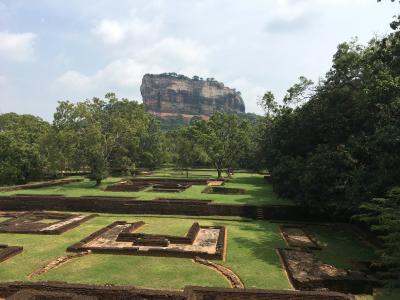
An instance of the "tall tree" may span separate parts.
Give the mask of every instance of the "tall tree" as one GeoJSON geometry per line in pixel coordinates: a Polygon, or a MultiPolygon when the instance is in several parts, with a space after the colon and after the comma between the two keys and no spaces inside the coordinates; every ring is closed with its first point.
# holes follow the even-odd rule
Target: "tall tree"
{"type": "Polygon", "coordinates": [[[41,119],[30,115],[18,115],[14,113],[0,114],[0,184],[8,184],[25,183],[34,180],[42,179],[48,168],[48,158],[43,150],[45,146],[45,136],[50,129],[50,125],[41,119]]]}
{"type": "Polygon", "coordinates": [[[182,169],[186,171],[186,177],[188,177],[189,172],[189,168],[194,166],[197,163],[206,161],[206,154],[201,144],[196,138],[196,134],[195,130],[193,126],[189,126],[180,129],[171,134],[170,141],[173,144],[171,148],[173,155],[173,161],[175,165],[182,169]]]}
{"type": "Polygon", "coordinates": [[[249,140],[247,133],[248,122],[240,120],[238,116],[234,114],[229,114],[217,112],[207,121],[198,121],[194,122],[194,132],[199,142],[201,142],[209,159],[217,170],[218,178],[221,178],[223,170],[226,170],[229,174],[229,169],[233,169],[237,163],[241,155],[247,147],[249,140]]]}
{"type": "Polygon", "coordinates": [[[63,144],[68,143],[66,156],[70,161],[68,165],[83,168],[88,167],[90,171],[90,177],[95,180],[97,185],[107,176],[111,169],[128,171],[133,169],[137,166],[146,166],[155,167],[160,163],[162,158],[160,144],[161,135],[158,124],[153,117],[144,111],[143,105],[124,99],[120,100],[112,93],[108,93],[104,101],[97,98],[74,104],[68,101],[60,102],[54,117],[54,125],[57,130],[57,134],[63,144]]]}
{"type": "MultiPolygon", "coordinates": [[[[267,165],[273,176],[274,188],[279,194],[295,197],[312,210],[334,213],[342,217],[347,217],[356,212],[361,203],[375,196],[381,196],[389,189],[400,182],[400,154],[397,150],[400,146],[400,62],[399,58],[400,48],[400,32],[396,31],[385,37],[372,39],[367,46],[359,45],[356,40],[340,44],[333,58],[332,66],[325,77],[307,97],[309,101],[298,107],[291,108],[286,105],[281,106],[267,128],[268,132],[265,140],[267,165]]],[[[303,93],[304,88],[308,88],[311,83],[305,79],[289,90],[287,99],[294,99],[303,93]]]]}

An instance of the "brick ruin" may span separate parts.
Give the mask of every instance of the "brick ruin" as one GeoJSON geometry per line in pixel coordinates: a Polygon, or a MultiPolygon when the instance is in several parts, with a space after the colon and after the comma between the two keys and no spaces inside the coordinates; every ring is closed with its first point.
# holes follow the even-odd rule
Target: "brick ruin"
{"type": "Polygon", "coordinates": [[[288,276],[290,282],[294,288],[301,290],[314,290],[327,289],[340,292],[359,294],[364,293],[371,294],[376,282],[361,272],[340,269],[328,264],[324,263],[315,256],[315,250],[322,250],[322,248],[312,236],[305,228],[298,225],[290,225],[286,224],[280,226],[282,236],[289,248],[281,249],[277,249],[277,253],[288,276]]]}
{"type": "Polygon", "coordinates": [[[17,195],[0,197],[0,210],[9,211],[43,210],[89,212],[107,213],[140,214],[176,215],[195,216],[236,216],[256,219],[257,215],[257,210],[262,209],[264,219],[288,220],[303,220],[308,217],[308,213],[298,206],[292,205],[280,206],[282,205],[272,205],[260,207],[251,205],[231,204],[220,204],[202,200],[196,200],[186,199],[182,201],[178,201],[174,200],[170,201],[162,200],[137,200],[133,197],[90,196],[71,197],[48,195],[33,195],[27,196],[17,195]]]}
{"type": "Polygon", "coordinates": [[[188,286],[182,291],[170,291],[164,290],[142,289],[126,286],[110,286],[75,284],[70,284],[62,282],[11,282],[9,283],[0,283],[0,298],[6,298],[11,300],[42,299],[51,300],[55,299],[74,300],[95,300],[118,299],[153,300],[242,300],[246,299],[251,300],[354,300],[354,297],[342,293],[322,291],[298,291],[276,290],[215,288],[188,286]]]}
{"type": "Polygon", "coordinates": [[[173,192],[177,193],[178,192],[182,192],[192,186],[192,184],[188,183],[164,183],[162,184],[155,184],[151,187],[153,188],[148,191],[151,192],[173,192]]]}
{"type": "Polygon", "coordinates": [[[75,244],[67,248],[67,251],[73,252],[90,251],[94,253],[120,254],[133,255],[158,256],[186,258],[192,258],[199,257],[207,259],[216,259],[223,260],[225,255],[226,229],[222,226],[200,226],[197,222],[192,225],[184,237],[178,236],[147,234],[134,232],[144,225],[144,222],[129,223],[122,221],[117,221],[97,231],[75,244]]]}
{"type": "Polygon", "coordinates": [[[237,188],[229,188],[222,186],[208,186],[201,192],[211,194],[224,194],[228,195],[245,194],[246,192],[246,190],[245,189],[237,188]]]}
{"type": "Polygon", "coordinates": [[[373,288],[376,283],[362,272],[353,271],[341,269],[324,263],[317,258],[314,253],[308,250],[292,249],[278,249],[278,253],[286,271],[289,279],[294,288],[301,290],[314,290],[327,289],[340,292],[358,294],[372,294],[373,288]]]}
{"type": "Polygon", "coordinates": [[[10,218],[0,223],[0,233],[10,233],[33,234],[52,234],[57,235],[76,227],[97,215],[84,215],[61,213],[57,213],[37,211],[32,211],[28,212],[1,214],[8,218],[10,218]]]}
{"type": "Polygon", "coordinates": [[[47,187],[64,185],[77,182],[82,182],[83,180],[84,179],[76,178],[66,178],[68,179],[63,179],[53,180],[40,182],[30,183],[21,185],[2,187],[0,187],[0,191],[2,192],[9,191],[21,190],[34,189],[38,189],[47,187]]]}
{"type": "Polygon", "coordinates": [[[141,178],[137,179],[124,180],[106,187],[106,191],[134,192],[146,190],[148,189],[149,192],[181,192],[185,190],[193,185],[207,185],[207,179],[180,179],[158,178],[141,178]]]}
{"type": "Polygon", "coordinates": [[[0,262],[2,262],[22,252],[23,251],[23,247],[15,246],[11,246],[3,244],[0,244],[0,262]]]}
{"type": "Polygon", "coordinates": [[[298,248],[303,249],[318,250],[322,249],[311,235],[303,228],[299,226],[291,225],[281,225],[280,228],[281,233],[288,247],[298,248]]]}
{"type": "MultiPolygon", "coordinates": [[[[94,253],[101,253],[158,256],[211,259],[224,259],[226,244],[226,232],[224,227],[215,226],[211,227],[204,226],[194,223],[185,236],[176,236],[145,234],[136,232],[144,222],[130,223],[119,221],[103,228],[67,249],[73,252],[90,251],[94,253]],[[210,233],[206,238],[200,239],[202,230],[210,233]]],[[[43,196],[20,196],[12,196],[0,197],[0,209],[3,202],[7,209],[18,207],[32,208],[45,206],[51,209],[83,211],[87,210],[119,212],[130,213],[182,214],[207,215],[238,215],[253,216],[255,207],[239,205],[223,205],[213,204],[211,200],[160,198],[150,201],[136,200],[132,198],[86,196],[77,198],[73,198],[43,195],[43,196]]],[[[362,273],[339,269],[321,262],[311,250],[321,250],[320,246],[310,233],[304,228],[298,225],[284,224],[280,226],[283,238],[291,249],[278,249],[278,253],[291,283],[296,289],[305,290],[326,289],[349,293],[371,293],[376,283],[362,273]]],[[[63,228],[62,224],[57,224],[80,215],[72,214],[33,212],[3,212],[0,216],[12,219],[0,223],[0,233],[5,223],[9,228],[18,227],[19,232],[23,232],[29,227],[32,233],[55,234],[63,228]],[[57,220],[53,224],[39,221],[53,219],[57,220]],[[47,233],[48,227],[53,225],[54,233],[47,233]],[[19,226],[13,226],[17,219],[19,226]]],[[[292,220],[297,216],[301,215],[296,206],[286,207],[267,206],[262,208],[266,218],[278,218],[292,220]]],[[[207,292],[204,299],[232,299],[217,293],[217,298],[206,298],[210,296],[207,292]]],[[[302,299],[346,299],[344,298],[298,298],[302,299]]],[[[78,224],[70,226],[75,227],[86,220],[81,220],[78,224]]],[[[275,299],[293,299],[279,297],[275,299]]],[[[253,299],[263,299],[257,296],[253,299]]],[[[69,229],[68,225],[64,231],[69,229]]]]}

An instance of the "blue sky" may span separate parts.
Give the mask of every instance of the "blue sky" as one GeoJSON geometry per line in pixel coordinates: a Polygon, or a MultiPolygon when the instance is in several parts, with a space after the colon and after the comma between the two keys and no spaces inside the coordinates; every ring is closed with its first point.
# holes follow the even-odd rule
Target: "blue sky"
{"type": "Polygon", "coordinates": [[[365,43],[375,35],[379,36],[390,32],[389,24],[393,15],[400,13],[400,4],[384,0],[379,4],[374,0],[151,0],[121,0],[115,1],[95,0],[34,0],[0,0],[0,113],[13,112],[34,114],[50,121],[59,100],[79,101],[94,97],[103,97],[106,92],[113,91],[119,96],[141,101],[139,86],[144,73],[178,72],[189,76],[213,77],[229,86],[241,91],[246,105],[246,111],[262,113],[256,104],[258,98],[267,90],[272,90],[279,99],[301,74],[315,81],[327,72],[338,43],[358,37],[360,42],[365,43]]]}

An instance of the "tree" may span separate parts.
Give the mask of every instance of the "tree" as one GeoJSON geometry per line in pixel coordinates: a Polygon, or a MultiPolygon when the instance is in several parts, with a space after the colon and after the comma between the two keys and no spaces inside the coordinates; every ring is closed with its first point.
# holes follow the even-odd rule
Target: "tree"
{"type": "Polygon", "coordinates": [[[50,128],[49,124],[41,119],[30,115],[18,115],[14,113],[0,114],[0,184],[19,184],[41,179],[45,176],[48,169],[48,158],[43,150],[45,146],[45,137],[50,128]]]}
{"type": "Polygon", "coordinates": [[[66,156],[70,160],[68,164],[81,168],[89,167],[90,171],[90,176],[98,186],[111,170],[118,170],[126,173],[131,172],[138,166],[147,167],[154,167],[160,164],[162,160],[162,137],[159,127],[159,123],[149,114],[144,111],[143,105],[124,99],[120,100],[112,93],[106,94],[106,100],[101,100],[97,98],[74,104],[68,101],[60,102],[54,117],[54,125],[61,144],[68,143],[66,156]]]}
{"type": "Polygon", "coordinates": [[[273,93],[271,91],[267,91],[262,98],[258,100],[258,104],[264,111],[267,117],[268,118],[276,112],[278,108],[278,105],[276,101],[275,102],[275,97],[273,93]]]}
{"type": "Polygon", "coordinates": [[[370,226],[375,233],[383,240],[385,247],[378,251],[380,259],[378,263],[380,269],[387,271],[382,274],[389,283],[394,285],[394,287],[399,288],[400,276],[400,188],[394,188],[388,192],[385,198],[375,198],[361,206],[362,212],[354,218],[360,220],[370,226]]]}
{"type": "Polygon", "coordinates": [[[202,144],[209,159],[217,170],[218,178],[221,178],[224,168],[229,173],[229,169],[233,169],[239,158],[243,152],[247,147],[248,141],[247,131],[248,123],[241,120],[236,114],[227,114],[218,112],[211,116],[210,121],[198,121],[193,124],[194,128],[194,134],[202,144]]]}
{"type": "Polygon", "coordinates": [[[302,92],[309,87],[311,82],[303,78],[300,83],[289,89],[285,101],[288,105],[295,99],[306,100],[303,105],[292,108],[287,105],[279,107],[266,128],[265,141],[265,160],[273,178],[274,190],[283,195],[295,197],[298,201],[312,210],[324,211],[346,219],[358,211],[360,204],[374,197],[382,195],[400,182],[400,155],[398,150],[400,146],[400,66],[398,56],[400,52],[400,32],[396,31],[385,37],[372,39],[367,46],[359,45],[356,40],[340,44],[333,58],[331,68],[315,88],[304,97],[302,92]]]}
{"type": "Polygon", "coordinates": [[[173,161],[176,166],[185,170],[186,172],[186,177],[188,177],[188,172],[189,168],[194,166],[196,163],[201,162],[206,160],[206,154],[200,143],[197,141],[195,132],[193,127],[185,127],[177,131],[172,134],[173,145],[172,150],[174,154],[173,157],[173,161]]]}
{"type": "Polygon", "coordinates": [[[294,84],[294,85],[287,90],[287,94],[285,96],[282,102],[286,105],[297,105],[309,99],[310,99],[311,95],[310,90],[311,87],[314,83],[310,80],[303,76],[299,76],[299,83],[294,84]]]}

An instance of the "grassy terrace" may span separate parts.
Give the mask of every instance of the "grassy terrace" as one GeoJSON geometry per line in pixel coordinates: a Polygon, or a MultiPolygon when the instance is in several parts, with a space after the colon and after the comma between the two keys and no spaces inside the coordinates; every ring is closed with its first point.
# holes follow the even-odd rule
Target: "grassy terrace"
{"type": "MultiPolygon", "coordinates": [[[[147,224],[138,232],[173,234],[183,235],[192,223],[197,221],[202,225],[223,225],[227,227],[228,233],[228,240],[227,261],[220,262],[234,270],[249,288],[289,289],[290,286],[274,248],[286,246],[279,232],[278,224],[270,223],[266,221],[253,221],[237,218],[190,218],[170,216],[166,217],[154,216],[116,215],[103,214],[59,236],[46,236],[27,234],[0,234],[0,242],[12,245],[19,245],[24,247],[23,253],[7,261],[0,263],[0,281],[29,280],[43,281],[50,280],[86,283],[132,285],[140,287],[178,289],[188,285],[216,286],[227,287],[227,283],[221,275],[206,267],[193,263],[191,259],[150,257],[122,255],[113,255],[93,254],[73,260],[58,268],[32,279],[28,279],[27,275],[47,262],[65,254],[65,249],[70,245],[80,240],[95,231],[117,220],[123,220],[131,222],[143,220],[147,224]]],[[[311,229],[324,246],[322,253],[327,262],[350,268],[355,260],[364,260],[373,257],[373,250],[354,238],[350,232],[341,232],[340,238],[335,237],[337,232],[335,228],[324,226],[316,226],[311,229]],[[347,255],[337,255],[339,249],[345,251],[347,255]]]]}
{"type": "MultiPolygon", "coordinates": [[[[65,185],[38,189],[4,192],[0,192],[0,195],[11,195],[20,193],[29,194],[59,194],[67,196],[76,197],[87,195],[92,195],[105,196],[109,195],[114,196],[136,197],[143,200],[151,200],[160,197],[170,197],[188,199],[209,199],[216,203],[246,204],[253,205],[266,205],[271,204],[278,205],[293,204],[290,200],[278,197],[272,190],[272,186],[264,182],[263,176],[258,174],[246,173],[236,173],[233,179],[225,184],[226,187],[237,188],[244,188],[247,192],[243,195],[219,195],[202,193],[205,186],[199,185],[195,185],[180,193],[165,193],[141,191],[139,192],[108,192],[104,191],[106,186],[122,179],[121,177],[110,177],[103,181],[100,186],[95,187],[93,182],[86,179],[83,182],[73,183],[65,185]]],[[[170,171],[155,172],[151,177],[158,178],[166,177],[171,178],[186,178],[181,173],[170,171]]],[[[210,171],[190,171],[190,178],[204,178],[208,175],[211,176],[215,172],[210,171]]]]}
{"type": "MultiPolygon", "coordinates": [[[[0,234],[0,244],[24,246],[24,252],[0,264],[0,281],[63,281],[81,283],[128,285],[151,288],[180,289],[187,285],[228,287],[226,280],[218,273],[202,265],[196,264],[190,259],[117,255],[93,254],[72,260],[58,268],[36,277],[29,279],[27,275],[51,261],[66,254],[66,248],[99,229],[117,220],[130,222],[143,221],[147,224],[138,232],[177,235],[184,235],[193,222],[198,222],[202,225],[224,225],[228,229],[227,260],[218,262],[230,268],[241,278],[247,288],[289,289],[291,288],[275,249],[286,246],[279,231],[279,224],[238,218],[134,215],[100,214],[101,215],[61,235],[53,236],[26,234],[0,234]]],[[[279,197],[273,193],[271,185],[265,183],[262,175],[249,173],[236,173],[233,179],[226,183],[225,187],[242,188],[248,191],[243,195],[219,195],[201,193],[205,186],[195,185],[180,193],[130,192],[104,192],[106,185],[119,181],[122,177],[108,177],[99,187],[95,187],[93,182],[86,179],[82,182],[48,188],[3,192],[0,195],[25,194],[58,194],[74,197],[87,195],[112,196],[131,196],[137,199],[150,200],[160,197],[170,197],[186,199],[209,199],[216,203],[246,204],[255,205],[287,205],[293,204],[290,200],[279,197]]],[[[309,228],[324,248],[318,254],[322,260],[338,267],[356,269],[356,261],[372,259],[375,251],[362,241],[355,238],[353,233],[335,226],[314,225],[309,228]]],[[[186,178],[181,173],[164,170],[152,174],[152,177],[186,178]]],[[[209,170],[190,171],[190,178],[198,178],[213,177],[214,172],[209,170]]],[[[0,217],[0,221],[6,220],[0,217]]]]}

